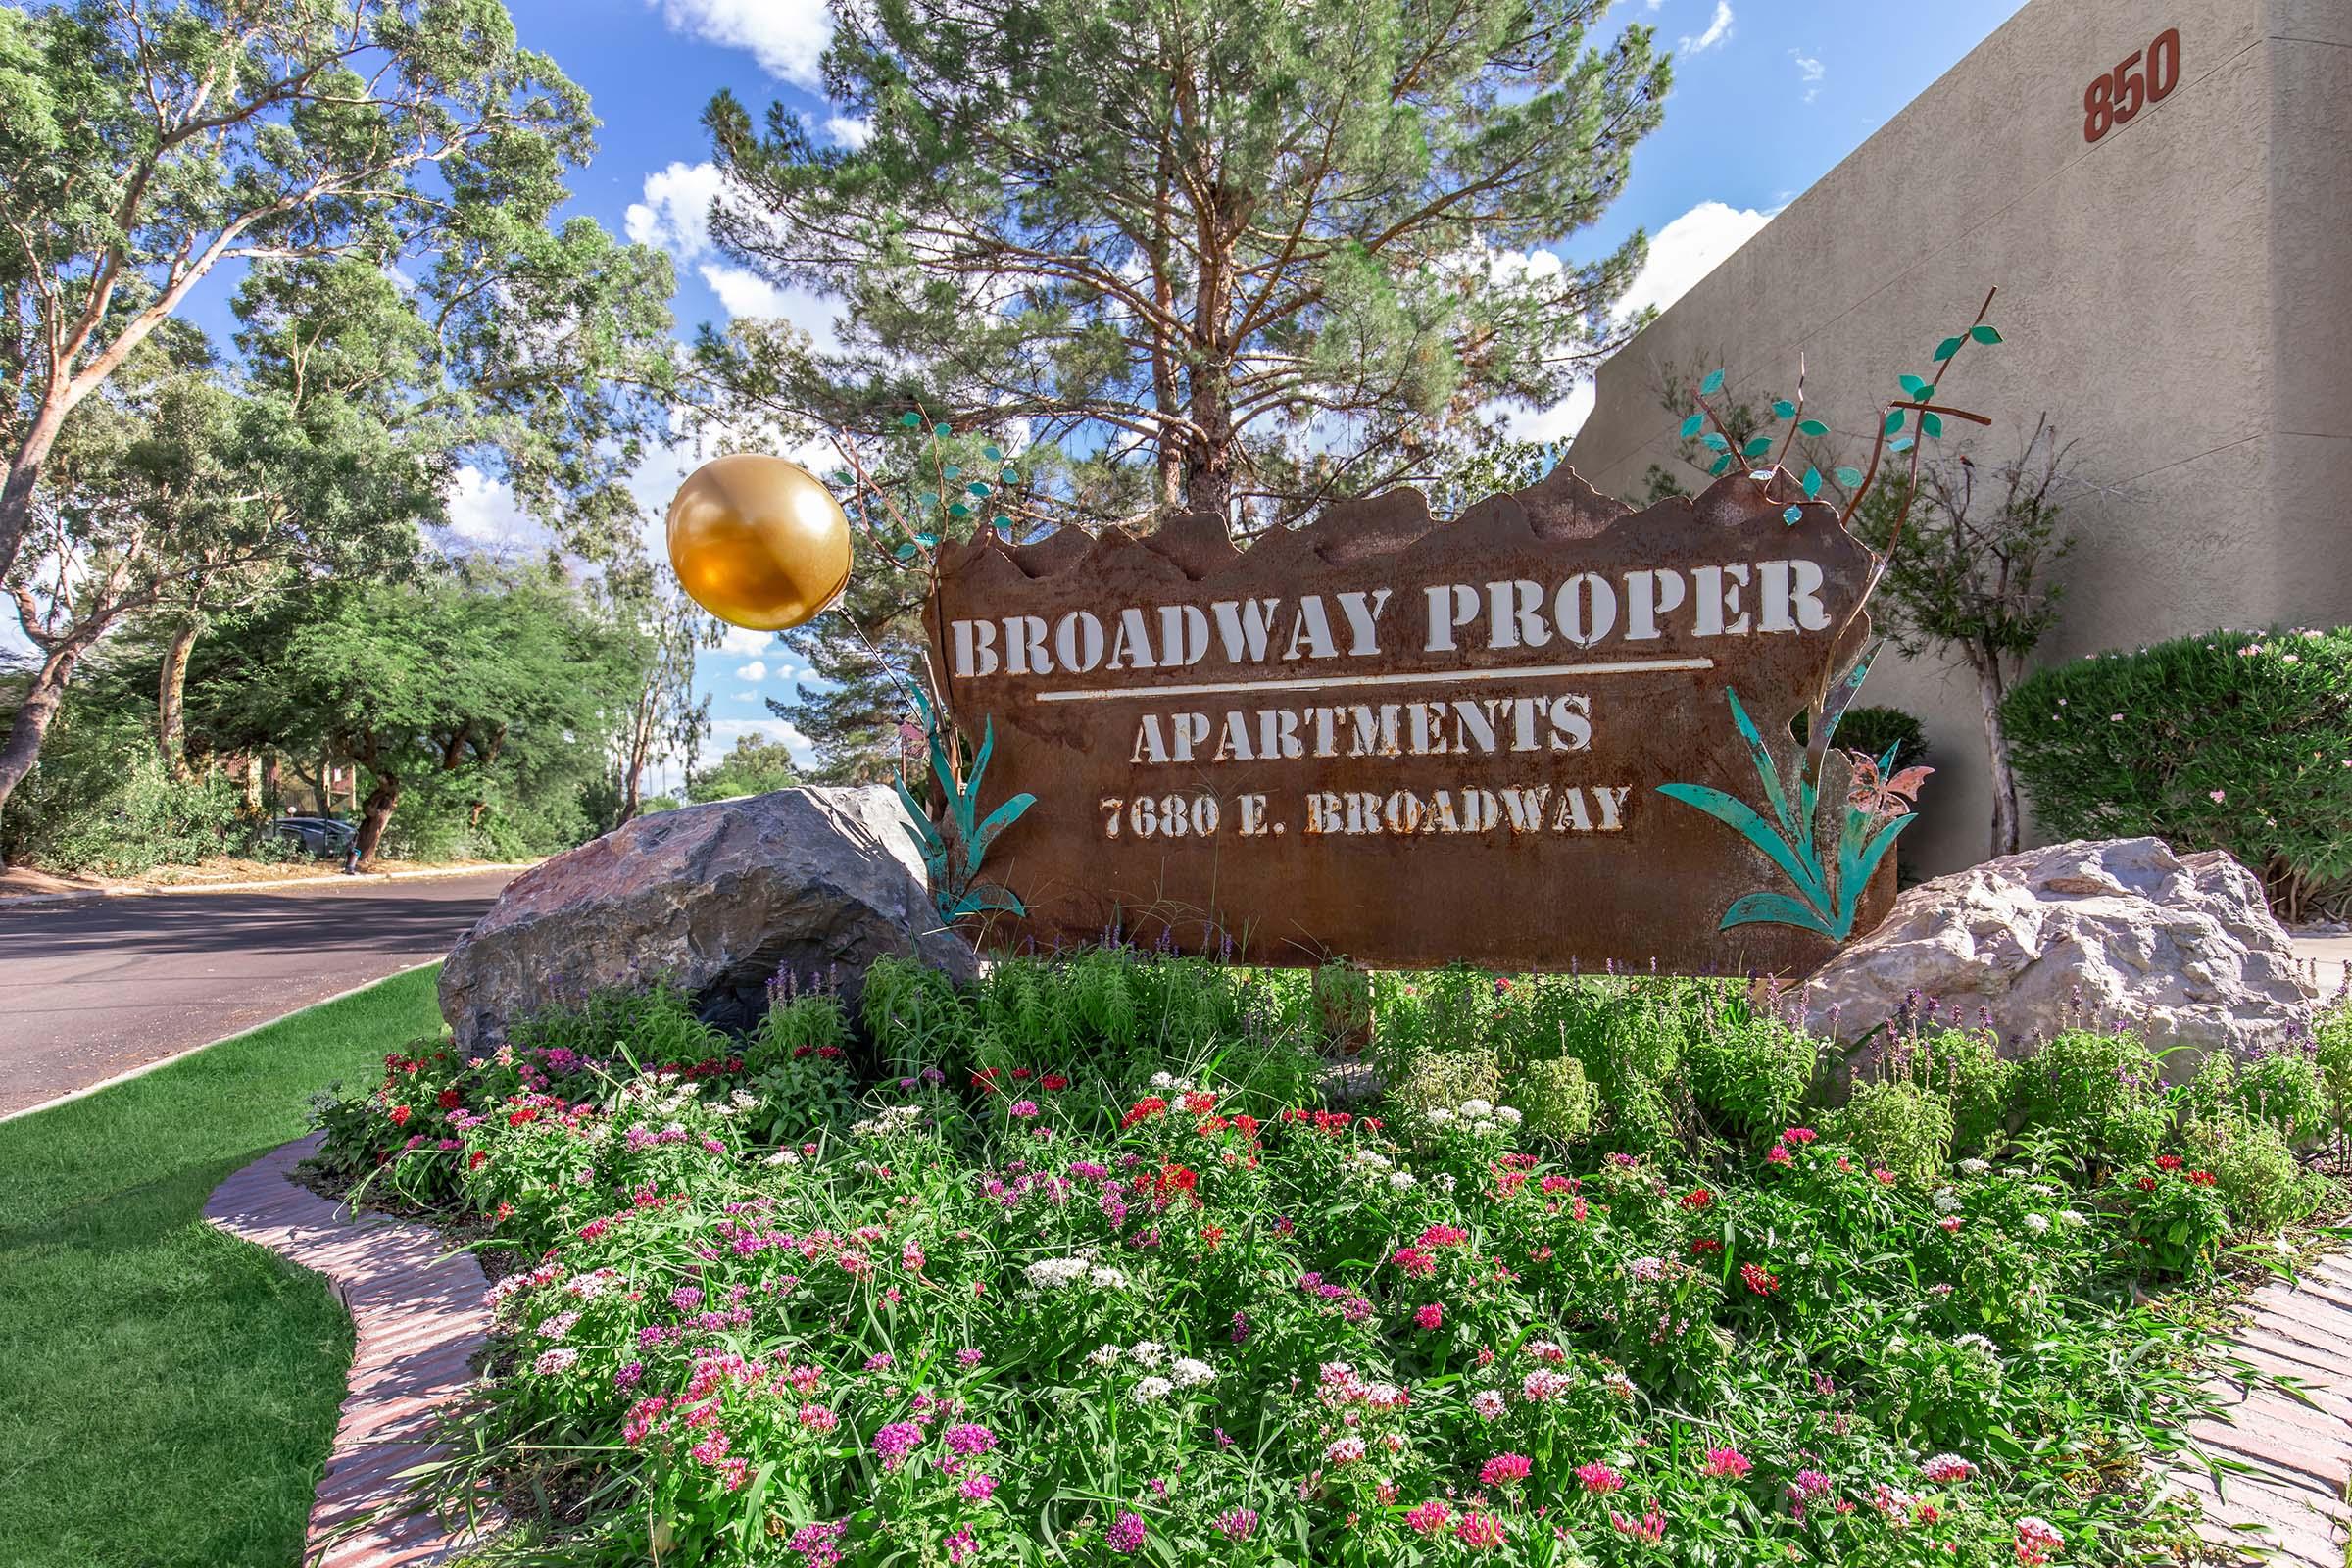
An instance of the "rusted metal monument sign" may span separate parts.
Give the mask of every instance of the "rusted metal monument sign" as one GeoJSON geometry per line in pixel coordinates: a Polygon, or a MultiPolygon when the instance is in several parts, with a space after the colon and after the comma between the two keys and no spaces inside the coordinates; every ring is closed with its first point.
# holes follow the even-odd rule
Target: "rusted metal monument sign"
{"type": "Polygon", "coordinates": [[[1832,751],[1808,774],[1789,723],[1863,648],[1871,554],[1787,474],[1723,478],[1703,495],[1631,512],[1561,468],[1533,488],[1478,504],[1452,524],[1435,523],[1415,491],[1336,507],[1314,524],[1236,550],[1215,518],[1184,517],[1147,537],[1059,534],[1023,548],[986,539],[943,551],[932,626],[934,664],[956,718],[972,735],[994,723],[990,789],[1038,799],[990,854],[992,872],[1027,905],[993,940],[1081,943],[1116,926],[1130,939],[1286,964],[1345,956],[1375,965],[1562,969],[1613,959],[1690,969],[1801,971],[1882,917],[1893,892],[1879,820],[1848,805],[1849,766],[1832,751]]]}

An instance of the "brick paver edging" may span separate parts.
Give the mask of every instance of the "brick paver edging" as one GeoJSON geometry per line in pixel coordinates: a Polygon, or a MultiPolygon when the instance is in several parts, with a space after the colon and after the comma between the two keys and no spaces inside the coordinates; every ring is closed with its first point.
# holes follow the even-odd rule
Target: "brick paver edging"
{"type": "Polygon", "coordinates": [[[2195,1422],[2187,1432],[2211,1456],[2248,1468],[2224,1471],[2219,1486],[2203,1472],[2176,1472],[2175,1482],[2200,1501],[2206,1518],[2198,1533],[2217,1546],[2260,1551],[2272,1563],[2307,1568],[2345,1568],[2352,1522],[2346,1488],[2352,1485],[2352,1256],[2337,1251],[2305,1265],[2296,1280],[2269,1283],[2246,1298],[2243,1317],[2230,1332],[2229,1350],[2262,1374],[2296,1379],[2309,1404],[2278,1389],[2246,1386],[2227,1376],[2218,1383],[2228,1405],[2220,1417],[2195,1422]]]}
{"type": "Polygon", "coordinates": [[[330,1455],[308,1523],[304,1561],[313,1568],[417,1568],[443,1561],[462,1544],[430,1514],[401,1511],[398,1475],[437,1452],[429,1439],[434,1409],[462,1396],[473,1380],[467,1364],[483,1345],[490,1325],[484,1274],[470,1253],[451,1254],[435,1230],[345,1209],[290,1180],[296,1166],[318,1147],[316,1135],[281,1147],[227,1178],[210,1197],[204,1210],[207,1222],[326,1277],[354,1318],[358,1342],[330,1455]]]}

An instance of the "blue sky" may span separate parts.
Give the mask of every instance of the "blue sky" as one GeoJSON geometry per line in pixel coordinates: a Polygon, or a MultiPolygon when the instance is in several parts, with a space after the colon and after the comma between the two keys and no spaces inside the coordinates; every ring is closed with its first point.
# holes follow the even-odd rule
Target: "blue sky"
{"type": "MultiPolygon", "coordinates": [[[[1643,22],[1677,57],[1677,79],[1661,128],[1638,150],[1630,189],[1592,231],[1565,238],[1559,250],[1572,262],[1613,247],[1638,226],[1652,236],[1652,259],[1630,303],[1669,303],[2015,12],[2024,0],[1948,0],[1944,5],[1887,5],[1885,0],[1617,0],[1601,30],[1643,22]]],[[[575,208],[678,258],[680,333],[735,314],[787,315],[814,328],[828,318],[821,302],[780,293],[710,252],[701,223],[715,184],[699,117],[713,92],[727,86],[758,112],[778,98],[821,127],[837,118],[815,87],[826,24],[823,0],[509,0],[525,43],[552,55],[589,93],[604,126],[595,163],[575,178],[575,208]]],[[[741,632],[700,661],[700,685],[714,696],[712,751],[749,729],[785,735],[759,699],[791,696],[800,673],[781,648],[741,632]]],[[[496,482],[477,472],[462,474],[452,510],[460,535],[485,545],[529,543],[532,537],[496,482]]],[[[1551,437],[1570,432],[1588,406],[1589,389],[1560,409],[1520,416],[1518,428],[1551,437]]],[[[677,456],[648,466],[637,487],[657,516],[688,459],[677,456]]],[[[192,304],[196,318],[225,340],[227,281],[217,278],[192,304]]],[[[837,121],[831,134],[856,134],[837,121]]]]}

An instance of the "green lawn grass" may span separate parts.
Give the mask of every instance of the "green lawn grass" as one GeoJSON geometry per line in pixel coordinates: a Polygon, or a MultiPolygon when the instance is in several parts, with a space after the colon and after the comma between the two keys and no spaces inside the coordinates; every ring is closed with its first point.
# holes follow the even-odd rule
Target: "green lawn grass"
{"type": "Polygon", "coordinates": [[[203,1224],[201,1206],[221,1178],[307,1128],[306,1097],[334,1080],[373,1080],[383,1054],[436,1030],[435,966],[396,977],[74,1102],[0,1126],[0,1562],[11,1568],[142,1568],[296,1564],[316,1479],[326,1456],[353,1346],[350,1322],[322,1280],[203,1224]]]}

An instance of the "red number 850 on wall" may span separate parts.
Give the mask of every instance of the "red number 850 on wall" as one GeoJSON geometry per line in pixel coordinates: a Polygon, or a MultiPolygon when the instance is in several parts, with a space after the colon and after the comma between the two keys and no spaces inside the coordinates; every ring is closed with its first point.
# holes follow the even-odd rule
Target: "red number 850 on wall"
{"type": "Polygon", "coordinates": [[[2145,106],[2166,98],[2176,87],[2180,72],[2180,42],[2178,28],[2169,28],[2155,37],[2144,51],[2135,51],[2110,73],[2093,80],[2084,91],[2084,141],[2095,143],[2116,125],[2130,122],[2145,106]]]}

